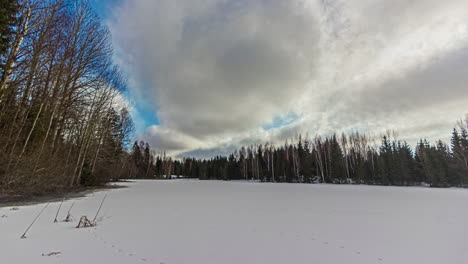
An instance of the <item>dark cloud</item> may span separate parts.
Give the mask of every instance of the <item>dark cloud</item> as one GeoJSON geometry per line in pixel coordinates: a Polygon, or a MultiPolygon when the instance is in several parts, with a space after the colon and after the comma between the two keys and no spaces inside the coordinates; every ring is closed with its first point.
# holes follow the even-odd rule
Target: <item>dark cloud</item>
{"type": "Polygon", "coordinates": [[[150,128],[142,137],[154,145],[178,153],[208,155],[225,152],[243,144],[263,143],[267,141],[283,142],[294,137],[299,133],[312,135],[355,130],[377,133],[390,129],[399,130],[407,139],[427,135],[440,135],[443,130],[449,135],[450,124],[464,114],[468,100],[468,90],[463,86],[468,80],[468,56],[468,2],[461,0],[445,1],[325,0],[241,0],[172,1],[166,0],[125,0],[115,11],[116,17],[110,24],[117,48],[117,59],[130,75],[132,94],[140,101],[153,104],[161,124],[150,128]],[[266,130],[262,128],[276,118],[291,112],[301,117],[283,127],[266,130]]]}

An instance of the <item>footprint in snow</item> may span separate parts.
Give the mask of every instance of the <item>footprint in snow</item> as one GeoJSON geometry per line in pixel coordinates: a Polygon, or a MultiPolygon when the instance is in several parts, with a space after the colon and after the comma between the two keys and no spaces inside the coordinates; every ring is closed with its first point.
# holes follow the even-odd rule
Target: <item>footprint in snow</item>
{"type": "MultiPolygon", "coordinates": [[[[139,256],[135,253],[129,253],[122,249],[118,248],[117,247],[117,246],[108,242],[102,237],[93,232],[93,234],[98,240],[102,241],[102,243],[109,246],[110,244],[110,247],[116,249],[116,251],[115,252],[120,254],[128,256],[128,257],[139,258],[139,256]]],[[[148,260],[145,258],[141,258],[138,260],[145,262],[148,260]]]]}
{"type": "Polygon", "coordinates": [[[60,252],[51,252],[46,254],[44,253],[43,252],[42,256],[50,256],[48,257],[58,255],[62,253],[60,252]]]}

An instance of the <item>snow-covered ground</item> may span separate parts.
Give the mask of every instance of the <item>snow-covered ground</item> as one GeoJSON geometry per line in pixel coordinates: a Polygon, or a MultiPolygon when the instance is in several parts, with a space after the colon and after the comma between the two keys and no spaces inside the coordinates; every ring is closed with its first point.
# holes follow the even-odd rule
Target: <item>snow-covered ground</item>
{"type": "Polygon", "coordinates": [[[344,263],[349,264],[386,263],[463,264],[468,263],[468,190],[365,186],[288,184],[178,180],[168,181],[141,181],[125,183],[129,188],[106,190],[65,202],[59,217],[62,221],[72,201],[77,201],[72,211],[75,221],[52,223],[60,202],[51,203],[28,233],[27,239],[19,239],[22,233],[45,204],[18,207],[17,211],[9,207],[0,207],[0,263],[114,263],[192,263],[196,264],[301,263],[344,263]],[[93,218],[104,194],[108,194],[102,210],[102,219],[95,228],[75,229],[78,218],[83,215],[93,218]]]}

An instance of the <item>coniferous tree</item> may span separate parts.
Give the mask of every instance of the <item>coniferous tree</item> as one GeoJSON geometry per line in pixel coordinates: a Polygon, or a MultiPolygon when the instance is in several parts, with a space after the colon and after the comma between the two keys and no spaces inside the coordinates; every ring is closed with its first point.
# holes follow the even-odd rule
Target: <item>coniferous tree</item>
{"type": "Polygon", "coordinates": [[[460,137],[457,130],[454,127],[452,134],[451,143],[451,147],[452,153],[450,166],[450,184],[452,185],[456,185],[458,184],[462,186],[463,184],[464,173],[465,171],[464,160],[462,152],[462,146],[460,137]]]}
{"type": "Polygon", "coordinates": [[[387,185],[393,185],[394,183],[393,178],[394,174],[395,166],[393,155],[393,147],[390,141],[387,136],[383,136],[382,141],[380,148],[380,153],[378,165],[379,170],[378,177],[377,181],[382,184],[387,185]]]}
{"type": "Polygon", "coordinates": [[[144,178],[148,178],[150,174],[150,170],[152,166],[152,161],[150,152],[150,148],[148,144],[149,143],[145,143],[143,154],[143,160],[142,164],[143,168],[141,168],[145,171],[144,174],[144,178]]]}
{"type": "Polygon", "coordinates": [[[398,142],[397,156],[396,159],[399,164],[398,168],[399,168],[398,174],[400,179],[399,185],[413,185],[416,173],[416,170],[413,156],[412,151],[409,145],[405,142],[398,142]]]}
{"type": "Polygon", "coordinates": [[[427,176],[427,172],[425,163],[424,162],[426,153],[427,143],[421,139],[418,143],[415,150],[415,158],[414,156],[415,164],[415,181],[418,183],[428,183],[429,181],[427,176]]]}
{"type": "Polygon", "coordinates": [[[330,176],[333,180],[333,182],[341,183],[345,183],[347,178],[346,175],[345,168],[343,160],[343,153],[339,143],[336,136],[334,134],[330,140],[330,176]]]}
{"type": "Polygon", "coordinates": [[[135,141],[132,147],[132,150],[130,155],[133,162],[132,167],[133,167],[132,172],[133,170],[133,178],[139,178],[141,177],[140,170],[140,166],[142,159],[141,150],[139,145],[137,141],[135,141]]]}
{"type": "Polygon", "coordinates": [[[13,33],[15,24],[17,19],[16,20],[16,15],[18,7],[18,0],[0,0],[0,7],[1,5],[0,12],[0,58],[3,58],[0,62],[0,68],[1,70],[5,59],[4,56],[7,52],[11,41],[11,37],[13,33]]]}
{"type": "Polygon", "coordinates": [[[299,153],[301,168],[302,166],[301,172],[304,178],[304,182],[309,183],[310,183],[315,179],[313,179],[316,174],[314,173],[316,173],[314,169],[314,159],[312,153],[310,149],[310,143],[308,139],[307,138],[304,142],[304,146],[303,148],[299,148],[299,153]]]}
{"type": "Polygon", "coordinates": [[[447,146],[443,142],[439,140],[436,147],[434,152],[435,158],[435,163],[434,168],[436,176],[436,180],[433,184],[438,187],[445,187],[449,186],[449,171],[450,155],[449,155],[447,146]]]}
{"type": "MultiPolygon", "coordinates": [[[[462,186],[465,172],[462,168],[465,166],[463,153],[464,149],[463,141],[466,137],[453,130],[451,150],[440,140],[435,145],[431,145],[425,140],[420,140],[416,146],[414,153],[406,141],[391,140],[386,136],[382,136],[381,146],[377,149],[368,145],[369,139],[356,133],[352,134],[345,139],[343,134],[339,140],[336,135],[323,138],[318,137],[312,142],[299,136],[296,144],[287,142],[282,146],[276,148],[269,144],[244,147],[226,157],[218,156],[208,160],[201,160],[193,158],[184,158],[180,160],[173,160],[162,154],[156,156],[152,153],[148,144],[135,142],[130,156],[136,168],[143,167],[148,168],[148,159],[150,171],[154,160],[154,168],[155,174],[166,178],[170,175],[182,175],[207,180],[213,179],[224,180],[249,179],[270,182],[317,182],[397,185],[412,186],[425,182],[434,187],[462,186]]],[[[135,177],[144,177],[141,172],[137,172],[135,177]]]]}

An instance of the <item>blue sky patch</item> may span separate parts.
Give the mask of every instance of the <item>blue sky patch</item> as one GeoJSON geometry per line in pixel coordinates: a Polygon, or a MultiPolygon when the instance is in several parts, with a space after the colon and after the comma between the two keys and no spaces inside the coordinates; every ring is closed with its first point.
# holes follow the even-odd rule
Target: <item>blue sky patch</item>
{"type": "Polygon", "coordinates": [[[265,124],[267,125],[262,126],[264,130],[269,130],[286,126],[293,123],[299,119],[301,117],[295,113],[291,112],[290,112],[284,116],[276,116],[271,123],[265,124]]]}

